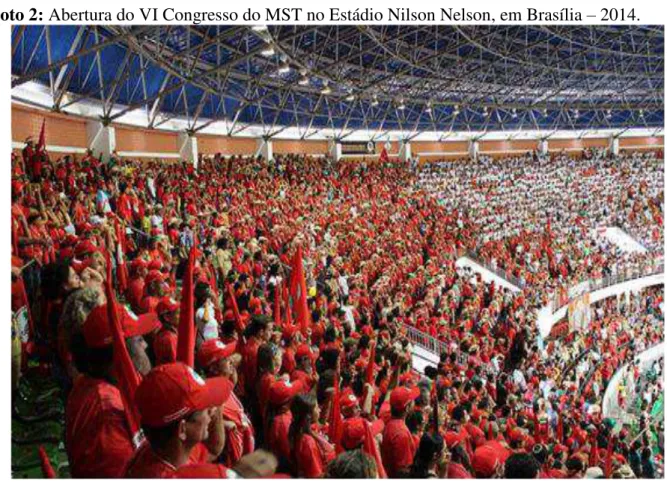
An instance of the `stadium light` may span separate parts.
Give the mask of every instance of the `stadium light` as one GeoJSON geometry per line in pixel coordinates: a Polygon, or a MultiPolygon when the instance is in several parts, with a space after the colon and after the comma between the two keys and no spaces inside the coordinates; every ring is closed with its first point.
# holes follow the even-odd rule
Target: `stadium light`
{"type": "Polygon", "coordinates": [[[268,46],[268,47],[261,51],[261,55],[267,57],[273,56],[275,53],[275,51],[273,47],[272,46],[268,46]]]}

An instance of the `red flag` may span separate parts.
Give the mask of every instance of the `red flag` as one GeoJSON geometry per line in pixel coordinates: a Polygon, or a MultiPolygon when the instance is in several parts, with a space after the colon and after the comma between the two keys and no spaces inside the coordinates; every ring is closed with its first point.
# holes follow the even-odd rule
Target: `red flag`
{"type": "Polygon", "coordinates": [[[366,383],[373,385],[375,381],[374,378],[375,367],[376,349],[376,342],[372,340],[371,344],[370,355],[368,364],[366,370],[366,383]]]}
{"type": "Polygon", "coordinates": [[[383,147],[379,157],[379,161],[382,162],[389,162],[389,158],[386,149],[383,147]]]}
{"type": "Polygon", "coordinates": [[[191,367],[194,367],[194,356],[196,332],[195,326],[194,299],[194,268],[196,256],[196,235],[194,241],[190,250],[183,281],[181,295],[180,313],[177,342],[177,361],[184,363],[191,367]]]}
{"type": "Polygon", "coordinates": [[[487,439],[488,441],[495,440],[493,432],[493,428],[492,423],[491,421],[487,421],[487,439]]]}
{"type": "Polygon", "coordinates": [[[44,117],[40,132],[39,141],[36,148],[38,151],[40,146],[44,148],[44,151],[46,147],[45,134],[45,124],[46,120],[44,117]]]}
{"type": "Polygon", "coordinates": [[[140,430],[140,417],[137,408],[134,403],[135,392],[141,381],[140,376],[136,370],[127,349],[119,316],[119,306],[116,301],[115,294],[112,285],[111,261],[108,250],[105,252],[106,262],[105,294],[107,299],[107,313],[112,335],[114,367],[118,381],[118,387],[122,397],[125,408],[125,415],[133,437],[133,441],[137,447],[139,442],[137,435],[140,430]]]}
{"type": "Polygon", "coordinates": [[[57,478],[56,473],[52,466],[47,454],[46,453],[44,448],[41,444],[38,450],[41,463],[41,467],[44,478],[57,478]]]}
{"type": "Polygon", "coordinates": [[[292,321],[290,304],[289,303],[289,296],[287,286],[283,286],[283,290],[285,305],[285,322],[286,326],[290,326],[291,327],[293,323],[292,321]]]}
{"type": "Polygon", "coordinates": [[[129,275],[125,261],[124,250],[125,249],[124,245],[125,233],[121,230],[117,219],[114,220],[117,242],[116,248],[118,288],[120,293],[125,293],[127,289],[129,275]]]}
{"type": "Polygon", "coordinates": [[[378,477],[381,478],[387,478],[387,475],[383,465],[381,456],[379,452],[373,436],[371,431],[371,427],[368,421],[364,420],[365,432],[364,442],[363,447],[363,451],[368,455],[374,459],[377,467],[378,477]]]}
{"type": "Polygon", "coordinates": [[[310,315],[307,302],[307,292],[305,276],[303,268],[302,249],[298,247],[292,263],[292,268],[290,284],[290,294],[295,305],[296,319],[303,335],[307,336],[307,330],[310,325],[310,315]]]}
{"type": "Polygon", "coordinates": [[[607,448],[606,455],[604,470],[604,474],[605,478],[611,478],[613,469],[613,459],[615,440],[615,436],[614,438],[613,434],[609,440],[607,448]]]}
{"type": "Polygon", "coordinates": [[[13,218],[12,221],[12,233],[11,231],[12,239],[12,255],[17,256],[19,256],[18,233],[16,227],[16,223],[13,218]]]}
{"type": "Polygon", "coordinates": [[[227,286],[227,292],[235,319],[236,323],[237,331],[242,332],[245,328],[243,325],[240,312],[238,306],[233,286],[230,282],[227,286]]]}
{"type": "Polygon", "coordinates": [[[337,453],[341,453],[343,450],[341,443],[343,429],[341,411],[340,407],[339,380],[338,373],[335,377],[334,393],[329,418],[329,433],[328,433],[330,442],[335,445],[337,453]]]}
{"type": "Polygon", "coordinates": [[[556,437],[559,444],[561,444],[563,441],[564,432],[563,419],[561,414],[560,413],[558,417],[557,428],[557,433],[556,437]]]}
{"type": "Polygon", "coordinates": [[[589,463],[589,467],[592,467],[597,466],[599,457],[598,449],[597,444],[597,434],[593,434],[593,439],[591,443],[591,453],[589,463]]]}
{"type": "Polygon", "coordinates": [[[274,289],[274,303],[273,316],[274,324],[277,328],[282,326],[281,313],[281,285],[277,283],[274,289]]]}
{"type": "Polygon", "coordinates": [[[216,318],[220,323],[223,318],[220,308],[220,302],[216,270],[213,266],[209,266],[209,270],[211,274],[211,281],[210,285],[213,293],[215,302],[214,307],[216,318]]]}

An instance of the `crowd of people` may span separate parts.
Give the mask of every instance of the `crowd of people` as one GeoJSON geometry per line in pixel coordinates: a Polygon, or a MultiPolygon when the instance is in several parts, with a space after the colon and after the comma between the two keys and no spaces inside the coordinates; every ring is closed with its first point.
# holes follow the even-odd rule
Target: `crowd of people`
{"type": "MultiPolygon", "coordinates": [[[[619,433],[590,406],[598,403],[608,372],[601,374],[602,386],[588,390],[578,369],[561,378],[576,352],[564,357],[562,347],[600,348],[604,355],[626,360],[615,350],[624,339],[663,340],[662,328],[645,329],[642,315],[616,314],[594,319],[606,335],[572,333],[541,348],[536,343],[535,309],[547,299],[546,290],[624,262],[621,254],[584,233],[601,223],[627,223],[658,242],[662,235],[662,177],[657,174],[661,161],[645,156],[578,164],[562,156],[536,162],[530,159],[423,168],[397,163],[344,163],[293,155],[271,159],[203,157],[198,166],[129,160],[114,156],[103,162],[91,153],[51,160],[43,148],[30,146],[12,156],[12,306],[17,343],[16,379],[31,358],[43,361],[66,395],[64,441],[73,477],[254,477],[278,474],[301,477],[569,478],[587,476],[645,476],[630,469],[630,435],[619,433]],[[527,289],[515,294],[456,266],[456,259],[469,250],[524,279],[527,289]],[[413,368],[408,326],[421,330],[447,346],[438,365],[419,375],[413,368]]],[[[652,465],[663,455],[644,438],[639,449],[651,451],[652,465]]]]}
{"type": "Polygon", "coordinates": [[[482,158],[476,161],[432,163],[419,174],[420,185],[433,194],[446,209],[457,208],[474,220],[479,238],[476,254],[493,268],[505,271],[532,288],[536,298],[543,302],[553,296],[558,286],[572,286],[582,281],[609,276],[628,267],[647,265],[663,255],[662,207],[664,200],[663,160],[654,153],[632,153],[610,158],[602,151],[594,151],[581,159],[574,159],[564,154],[547,157],[529,155],[505,159],[482,158]],[[600,234],[602,228],[618,226],[637,238],[647,251],[639,253],[627,252],[600,234]]]}

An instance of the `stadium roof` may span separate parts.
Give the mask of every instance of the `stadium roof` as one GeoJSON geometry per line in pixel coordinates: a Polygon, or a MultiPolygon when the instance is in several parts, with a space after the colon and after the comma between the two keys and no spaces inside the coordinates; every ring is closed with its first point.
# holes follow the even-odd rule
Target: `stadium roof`
{"type": "Polygon", "coordinates": [[[156,128],[172,119],[184,119],[188,130],[198,132],[222,120],[232,135],[238,135],[249,125],[260,125],[269,137],[296,125],[304,138],[326,128],[340,138],[360,130],[381,134],[388,131],[419,132],[618,129],[662,127],[664,122],[664,30],[662,26],[413,26],[382,25],[336,26],[73,26],[18,26],[12,28],[12,77],[13,96],[27,82],[37,82],[49,89],[51,108],[66,111],[78,103],[93,101],[101,106],[100,115],[110,121],[121,121],[130,114],[143,113],[147,126],[156,128]]]}

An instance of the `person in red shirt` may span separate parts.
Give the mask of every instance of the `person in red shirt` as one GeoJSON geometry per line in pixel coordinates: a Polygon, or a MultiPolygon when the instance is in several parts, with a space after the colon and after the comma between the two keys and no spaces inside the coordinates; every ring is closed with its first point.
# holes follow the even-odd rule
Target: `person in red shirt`
{"type": "Polygon", "coordinates": [[[295,397],[291,405],[292,421],[289,431],[289,442],[291,449],[291,459],[293,463],[293,471],[297,477],[318,478],[322,476],[327,465],[335,456],[334,447],[316,432],[312,430],[312,426],[319,418],[320,413],[316,398],[311,394],[302,394],[295,397]]]}
{"type": "Polygon", "coordinates": [[[242,361],[245,390],[246,395],[252,394],[257,384],[257,355],[260,345],[271,340],[273,327],[273,323],[271,319],[265,316],[261,315],[259,316],[254,316],[245,331],[245,335],[248,341],[246,343],[242,352],[242,361]]]}
{"type": "Polygon", "coordinates": [[[130,263],[130,270],[132,278],[129,283],[126,293],[126,299],[129,303],[132,309],[136,312],[140,312],[140,303],[143,298],[145,286],[145,281],[144,279],[147,274],[147,264],[143,259],[137,258],[130,263]]]}
{"type": "Polygon", "coordinates": [[[313,367],[313,363],[315,355],[308,344],[301,344],[297,349],[295,358],[297,366],[295,370],[291,374],[291,380],[294,381],[298,380],[302,381],[307,392],[311,391],[314,386],[316,386],[318,378],[317,373],[313,367]]]}
{"type": "Polygon", "coordinates": [[[269,392],[267,415],[264,426],[265,441],[268,449],[278,458],[280,467],[289,470],[291,457],[291,448],[288,434],[293,417],[290,408],[292,400],[299,394],[303,392],[303,387],[301,382],[291,383],[282,379],[272,385],[269,392]]]}
{"type": "Polygon", "coordinates": [[[165,294],[163,283],[167,280],[168,276],[157,270],[153,270],[148,272],[145,279],[145,289],[144,296],[139,305],[139,313],[147,313],[154,312],[160,300],[165,294]]]}
{"type": "MultiPolygon", "coordinates": [[[[255,440],[253,427],[239,398],[232,392],[228,401],[224,406],[222,412],[226,443],[222,455],[226,465],[231,467],[245,455],[251,453],[255,446],[255,440]]],[[[240,357],[236,352],[237,342],[224,344],[219,340],[213,339],[203,342],[197,354],[197,363],[204,371],[207,377],[224,376],[236,385],[237,379],[236,365],[240,362],[240,357]]]]}
{"type": "Polygon", "coordinates": [[[65,443],[69,459],[72,476],[78,478],[91,478],[96,477],[113,478],[122,477],[124,468],[134,452],[131,433],[125,417],[125,409],[120,391],[110,383],[113,360],[113,348],[107,336],[109,323],[106,317],[89,315],[80,332],[72,334],[71,348],[76,369],[82,374],[75,381],[67,401],[65,418],[66,422],[65,443]]]}
{"type": "Polygon", "coordinates": [[[416,450],[411,433],[405,423],[406,416],[414,408],[414,400],[420,396],[420,390],[416,387],[410,389],[403,387],[398,387],[391,392],[390,396],[391,418],[384,428],[381,450],[382,457],[388,477],[393,478],[404,476],[411,465],[416,450]]]}
{"type": "Polygon", "coordinates": [[[218,457],[224,445],[224,434],[221,421],[220,408],[228,399],[233,389],[233,383],[224,377],[211,378],[205,381],[191,368],[181,362],[157,366],[143,380],[136,391],[135,400],[141,419],[142,428],[148,443],[138,450],[130,461],[124,473],[125,478],[160,478],[173,477],[177,469],[188,464],[211,462],[218,457]]]}
{"type": "Polygon", "coordinates": [[[170,297],[163,297],[157,305],[156,310],[159,319],[162,324],[162,328],[158,332],[153,341],[153,351],[156,365],[176,362],[178,324],[179,322],[179,310],[180,306],[175,300],[170,297]]]}

